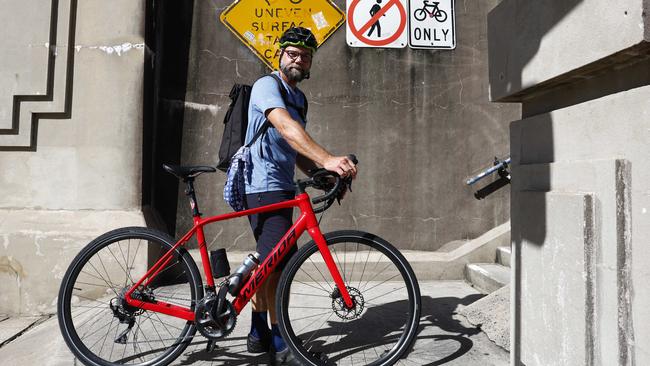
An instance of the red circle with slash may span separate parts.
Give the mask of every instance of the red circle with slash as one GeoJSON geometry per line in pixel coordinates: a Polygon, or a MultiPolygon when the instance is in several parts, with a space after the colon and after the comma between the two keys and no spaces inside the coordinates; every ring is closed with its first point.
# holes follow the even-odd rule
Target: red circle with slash
{"type": "Polygon", "coordinates": [[[393,42],[401,36],[405,28],[407,15],[403,6],[399,0],[391,0],[383,7],[364,25],[360,28],[355,27],[353,19],[354,11],[361,0],[353,0],[348,10],[348,25],[352,33],[362,42],[368,45],[375,46],[384,46],[393,42]],[[365,31],[370,27],[393,6],[396,6],[400,14],[400,23],[396,33],[386,39],[380,40],[371,40],[364,36],[365,31]]]}

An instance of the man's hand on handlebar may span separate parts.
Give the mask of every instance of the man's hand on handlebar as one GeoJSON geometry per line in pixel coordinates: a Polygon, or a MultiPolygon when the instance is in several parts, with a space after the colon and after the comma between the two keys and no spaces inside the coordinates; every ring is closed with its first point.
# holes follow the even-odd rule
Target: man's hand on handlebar
{"type": "Polygon", "coordinates": [[[356,164],[347,156],[339,156],[337,157],[332,157],[327,159],[324,164],[324,168],[329,171],[335,172],[340,176],[344,178],[350,176],[354,179],[356,178],[357,170],[356,164]]]}

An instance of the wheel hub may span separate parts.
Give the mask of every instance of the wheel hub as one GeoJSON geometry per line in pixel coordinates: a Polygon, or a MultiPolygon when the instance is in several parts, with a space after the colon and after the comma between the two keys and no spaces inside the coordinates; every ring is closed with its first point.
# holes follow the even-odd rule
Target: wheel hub
{"type": "Polygon", "coordinates": [[[332,308],[337,316],[342,319],[351,320],[359,318],[363,311],[365,302],[363,296],[359,290],[349,286],[345,286],[352,300],[353,304],[352,308],[348,308],[345,303],[345,302],[337,287],[331,295],[332,301],[332,308]]]}
{"type": "MultiPolygon", "coordinates": [[[[143,314],[145,310],[140,308],[134,307],[128,304],[126,300],[126,294],[131,287],[125,287],[120,291],[119,295],[111,300],[109,305],[114,315],[120,322],[120,323],[127,324],[132,321],[137,316],[143,314]]],[[[136,300],[150,302],[154,301],[153,291],[150,289],[145,289],[143,286],[132,293],[131,297],[136,300]]]]}

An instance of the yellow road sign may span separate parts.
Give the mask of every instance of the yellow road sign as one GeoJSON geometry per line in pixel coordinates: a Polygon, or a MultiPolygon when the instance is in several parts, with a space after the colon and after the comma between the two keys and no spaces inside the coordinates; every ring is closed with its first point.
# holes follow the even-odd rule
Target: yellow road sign
{"type": "Polygon", "coordinates": [[[265,63],[271,69],[277,68],[279,55],[278,41],[283,32],[293,26],[298,26],[309,28],[317,38],[319,46],[344,23],[344,13],[330,0],[237,0],[222,12],[220,18],[223,24],[229,29],[265,63]]]}

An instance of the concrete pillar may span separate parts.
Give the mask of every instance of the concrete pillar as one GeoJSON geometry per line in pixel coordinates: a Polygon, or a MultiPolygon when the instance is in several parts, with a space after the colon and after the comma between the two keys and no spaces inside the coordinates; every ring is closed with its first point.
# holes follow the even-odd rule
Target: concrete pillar
{"type": "Polygon", "coordinates": [[[0,40],[3,55],[0,61],[0,202],[0,313],[32,314],[53,311],[61,278],[74,255],[94,237],[113,228],[130,225],[145,225],[141,211],[142,119],[142,75],[144,51],[144,2],[128,0],[107,2],[96,0],[11,1],[1,0],[0,20],[7,36],[0,40]]]}
{"type": "Polygon", "coordinates": [[[537,2],[505,0],[489,14],[490,93],[493,101],[522,103],[522,118],[512,123],[510,129],[513,183],[511,201],[513,263],[511,356],[513,365],[539,366],[556,365],[650,365],[650,289],[646,285],[650,279],[650,247],[646,244],[650,233],[648,214],[650,202],[650,142],[650,37],[649,0],[608,1],[602,0],[574,0],[558,2],[537,2]]]}

